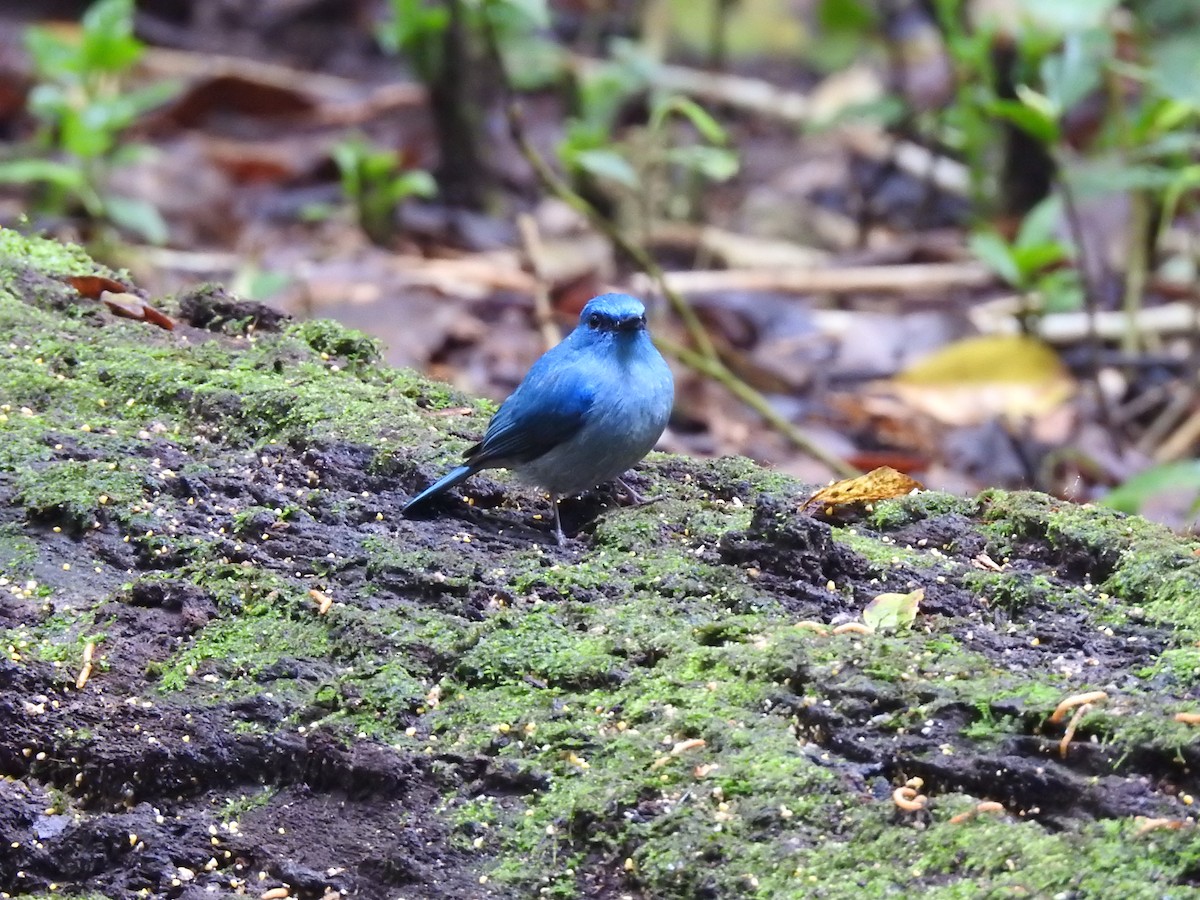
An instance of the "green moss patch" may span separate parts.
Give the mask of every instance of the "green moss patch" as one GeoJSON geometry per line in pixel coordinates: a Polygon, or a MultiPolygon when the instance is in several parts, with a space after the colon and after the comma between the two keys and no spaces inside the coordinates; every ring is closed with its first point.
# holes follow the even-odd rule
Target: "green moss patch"
{"type": "Polygon", "coordinates": [[[653,454],[632,478],[651,503],[631,508],[606,487],[563,506],[573,538],[563,549],[550,542],[545,499],[502,474],[479,477],[428,522],[403,519],[403,503],[482,432],[490,405],[381,364],[373,341],[327,321],[257,328],[223,295],[220,328],[181,326],[168,334],[76,298],[60,277],[95,270],[79,252],[0,230],[0,502],[0,663],[4,797],[28,890],[178,891],[181,866],[193,890],[243,894],[285,870],[297,893],[402,894],[408,884],[436,884],[441,897],[759,897],[1196,896],[1195,797],[1200,791],[1194,727],[1174,717],[1200,703],[1200,569],[1195,546],[1139,519],[1031,494],[991,491],[971,500],[927,492],[882,503],[834,525],[799,511],[809,489],[743,459],[700,461],[653,454]],[[121,846],[74,883],[69,854],[35,847],[48,803],[68,811],[80,846],[121,846]],[[919,590],[924,594],[912,628],[863,633],[862,612],[878,593],[919,590]],[[1068,727],[1049,718],[1065,696],[1105,691],[1068,727]],[[135,833],[171,864],[138,869],[135,833]],[[927,798],[916,811],[900,809],[892,795],[907,784],[927,798]],[[1137,815],[1165,818],[1180,829],[1143,831],[1137,815]],[[79,679],[87,644],[97,646],[91,677],[79,679]]]}

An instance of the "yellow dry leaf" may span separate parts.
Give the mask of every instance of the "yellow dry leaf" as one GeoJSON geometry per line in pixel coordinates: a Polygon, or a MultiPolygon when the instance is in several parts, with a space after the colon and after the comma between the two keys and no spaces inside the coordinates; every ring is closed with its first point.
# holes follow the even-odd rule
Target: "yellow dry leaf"
{"type": "Polygon", "coordinates": [[[1053,349],[1041,341],[1025,336],[985,336],[956,342],[920,361],[888,382],[888,387],[907,405],[947,425],[966,426],[999,417],[1012,419],[1039,418],[1053,411],[1070,398],[1076,389],[1075,382],[1053,349]]]}
{"type": "Polygon", "coordinates": [[[954,387],[931,387],[897,384],[891,386],[898,397],[914,410],[948,426],[970,426],[998,418],[1010,421],[1019,421],[1031,418],[1037,420],[1054,412],[1074,394],[1075,383],[1067,378],[1047,385],[1000,384],[954,387]]]}
{"type": "Polygon", "coordinates": [[[901,383],[945,386],[972,383],[1012,382],[1017,383],[1041,383],[1061,377],[1067,371],[1057,354],[1047,343],[1031,337],[1018,335],[997,335],[970,338],[952,343],[924,358],[896,376],[893,380],[901,383]]]}
{"type": "Polygon", "coordinates": [[[905,495],[916,489],[923,489],[923,484],[891,467],[884,466],[875,469],[861,476],[836,482],[817,491],[802,505],[802,510],[812,505],[833,506],[864,502],[873,502],[905,495]]]}

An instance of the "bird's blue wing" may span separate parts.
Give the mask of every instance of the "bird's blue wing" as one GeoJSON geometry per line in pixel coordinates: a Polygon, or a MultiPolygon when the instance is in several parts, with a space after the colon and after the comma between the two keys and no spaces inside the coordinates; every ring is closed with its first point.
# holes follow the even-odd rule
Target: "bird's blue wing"
{"type": "Polygon", "coordinates": [[[517,390],[505,401],[492,420],[482,441],[465,453],[469,466],[482,467],[495,462],[528,462],[541,456],[572,437],[582,428],[594,398],[594,391],[578,367],[563,366],[563,361],[546,355],[533,367],[517,390]]]}

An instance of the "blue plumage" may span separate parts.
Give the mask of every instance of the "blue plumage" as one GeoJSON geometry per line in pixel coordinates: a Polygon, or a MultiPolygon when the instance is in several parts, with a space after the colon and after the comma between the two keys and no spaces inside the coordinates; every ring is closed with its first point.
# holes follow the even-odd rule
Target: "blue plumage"
{"type": "Polygon", "coordinates": [[[549,491],[555,515],[555,533],[560,545],[563,540],[557,500],[616,478],[646,455],[665,429],[675,397],[671,372],[647,334],[643,303],[625,294],[604,294],[593,299],[583,308],[578,325],[561,343],[541,356],[492,419],[482,440],[465,453],[466,462],[414,497],[404,508],[404,514],[418,513],[434,498],[484,468],[510,468],[524,480],[549,491]]]}

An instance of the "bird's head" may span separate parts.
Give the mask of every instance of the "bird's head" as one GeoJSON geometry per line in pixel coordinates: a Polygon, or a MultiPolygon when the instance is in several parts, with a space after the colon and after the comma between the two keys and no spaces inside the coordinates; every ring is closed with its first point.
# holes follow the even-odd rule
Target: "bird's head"
{"type": "Polygon", "coordinates": [[[585,305],[580,315],[579,328],[585,332],[599,336],[610,333],[615,336],[632,335],[644,332],[646,328],[646,319],[645,308],[641,301],[629,295],[617,293],[610,293],[595,297],[585,305]]]}

